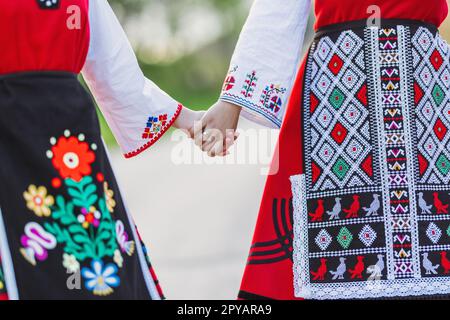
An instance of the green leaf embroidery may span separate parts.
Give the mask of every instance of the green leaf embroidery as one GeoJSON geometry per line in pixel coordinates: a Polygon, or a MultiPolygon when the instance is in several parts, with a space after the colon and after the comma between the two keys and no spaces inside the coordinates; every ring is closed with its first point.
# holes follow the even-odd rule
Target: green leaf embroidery
{"type": "Polygon", "coordinates": [[[62,226],[67,227],[63,229],[56,223],[51,224],[47,222],[44,226],[48,232],[52,233],[56,238],[58,243],[62,243],[66,244],[65,249],[67,253],[72,254],[80,261],[84,260],[87,257],[94,259],[99,258],[94,254],[95,250],[92,249],[88,251],[84,252],[86,245],[95,246],[90,239],[88,233],[79,223],[74,214],[74,206],[72,202],[65,203],[63,196],[57,196],[56,201],[56,205],[53,211],[52,216],[55,220],[59,220],[62,226]]]}
{"type": "Polygon", "coordinates": [[[97,243],[105,241],[105,249],[104,254],[108,256],[113,256],[115,251],[117,248],[115,224],[108,209],[107,210],[106,202],[104,198],[103,198],[98,201],[100,211],[102,214],[102,218],[99,225],[97,233],[96,241],[97,243]]]}
{"type": "Polygon", "coordinates": [[[87,258],[100,259],[106,256],[112,257],[118,246],[116,240],[115,224],[107,207],[106,202],[104,197],[98,198],[96,185],[92,183],[93,179],[88,176],[77,182],[71,179],[66,179],[65,182],[68,188],[68,192],[72,199],[66,203],[63,196],[57,196],[56,200],[56,204],[53,209],[52,218],[60,222],[51,224],[49,223],[45,224],[46,230],[54,235],[59,243],[65,243],[64,251],[68,253],[73,254],[80,262],[87,258]],[[89,232],[81,225],[74,213],[76,207],[88,209],[97,203],[101,215],[100,222],[97,230],[92,227],[89,232]]]}
{"type": "Polygon", "coordinates": [[[96,185],[92,183],[93,179],[89,176],[85,176],[79,183],[71,179],[66,179],[65,182],[68,187],[68,191],[69,195],[73,198],[73,201],[76,206],[83,207],[88,209],[95,204],[98,198],[96,194],[97,189],[96,185]]]}

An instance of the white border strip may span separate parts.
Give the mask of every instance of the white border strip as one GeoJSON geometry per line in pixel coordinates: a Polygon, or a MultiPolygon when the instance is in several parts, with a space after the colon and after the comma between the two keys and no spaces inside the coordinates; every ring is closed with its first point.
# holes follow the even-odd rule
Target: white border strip
{"type": "Polygon", "coordinates": [[[299,174],[301,175],[291,176],[290,178],[293,197],[293,203],[294,211],[293,215],[294,219],[294,249],[293,256],[294,262],[293,266],[294,278],[294,295],[297,297],[307,299],[311,298],[311,286],[309,278],[309,260],[308,256],[309,248],[308,232],[307,223],[308,216],[307,212],[306,185],[306,174],[299,174]]]}
{"type": "Polygon", "coordinates": [[[18,300],[19,298],[18,290],[15,276],[13,264],[7,238],[5,226],[3,221],[3,217],[2,212],[0,207],[0,252],[3,270],[5,277],[6,287],[9,300],[18,300]]]}
{"type": "Polygon", "coordinates": [[[397,28],[398,32],[398,36],[400,75],[400,85],[402,104],[403,109],[402,113],[405,117],[404,123],[406,159],[410,212],[409,214],[411,223],[410,230],[412,241],[412,254],[414,277],[421,278],[421,261],[419,249],[419,229],[417,213],[416,185],[414,171],[416,173],[413,140],[413,134],[410,122],[415,122],[415,106],[412,98],[414,95],[411,84],[414,83],[412,68],[408,67],[413,65],[412,60],[409,60],[409,55],[412,54],[412,41],[409,27],[399,25],[397,28]]]}
{"type": "Polygon", "coordinates": [[[386,255],[387,277],[391,280],[395,278],[394,262],[393,241],[392,218],[390,200],[390,196],[389,173],[387,165],[387,156],[386,133],[384,127],[384,121],[382,97],[381,70],[382,64],[380,63],[379,34],[380,29],[377,27],[366,28],[365,35],[365,40],[367,44],[368,56],[370,60],[366,61],[371,78],[370,79],[373,90],[374,102],[372,105],[375,110],[376,124],[379,135],[378,140],[380,149],[379,154],[380,176],[380,180],[382,188],[383,210],[385,239],[386,245],[386,255]]]}
{"type": "Polygon", "coordinates": [[[102,141],[106,155],[117,183],[119,191],[129,222],[131,229],[132,229],[133,237],[136,242],[136,248],[139,258],[140,263],[144,278],[152,300],[162,300],[159,294],[152,276],[151,276],[147,261],[144,254],[142,249],[142,245],[137,234],[136,227],[132,218],[129,213],[128,207],[124,198],[123,194],[121,190],[120,183],[114,169],[113,164],[110,157],[109,152],[103,139],[102,141]]]}

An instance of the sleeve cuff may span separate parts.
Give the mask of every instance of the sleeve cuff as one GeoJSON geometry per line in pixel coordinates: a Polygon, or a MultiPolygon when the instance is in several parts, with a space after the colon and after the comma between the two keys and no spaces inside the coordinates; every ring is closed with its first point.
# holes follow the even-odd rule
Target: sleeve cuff
{"type": "Polygon", "coordinates": [[[149,148],[157,142],[167,131],[173,124],[181,113],[183,107],[180,103],[174,113],[170,118],[167,113],[163,114],[154,115],[150,115],[145,126],[142,130],[142,134],[140,138],[142,140],[142,144],[137,148],[129,152],[124,153],[124,157],[128,159],[136,156],[140,154],[149,148]]]}
{"type": "Polygon", "coordinates": [[[251,121],[264,126],[271,128],[279,129],[281,126],[281,120],[269,112],[263,107],[254,103],[250,100],[240,97],[231,93],[222,93],[220,100],[234,104],[242,107],[241,115],[245,118],[251,121]]]}

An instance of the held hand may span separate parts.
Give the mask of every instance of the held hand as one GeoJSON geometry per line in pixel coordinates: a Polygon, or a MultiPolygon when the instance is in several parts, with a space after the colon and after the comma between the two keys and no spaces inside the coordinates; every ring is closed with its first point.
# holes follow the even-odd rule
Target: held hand
{"type": "Polygon", "coordinates": [[[202,118],[201,124],[196,124],[194,131],[194,139],[196,144],[211,157],[220,156],[224,156],[228,154],[228,149],[238,137],[236,130],[238,123],[241,110],[241,107],[235,105],[224,101],[219,101],[211,107],[202,118]]]}
{"type": "Polygon", "coordinates": [[[197,122],[201,121],[202,118],[206,112],[204,111],[194,111],[188,108],[184,107],[183,108],[180,114],[177,119],[174,123],[173,126],[186,132],[186,134],[191,138],[195,137],[194,136],[194,124],[197,122]]]}

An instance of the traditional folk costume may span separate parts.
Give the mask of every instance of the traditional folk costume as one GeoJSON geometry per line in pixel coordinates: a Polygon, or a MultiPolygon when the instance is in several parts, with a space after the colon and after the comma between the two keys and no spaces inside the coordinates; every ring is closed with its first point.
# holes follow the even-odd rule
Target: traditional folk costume
{"type": "Polygon", "coordinates": [[[18,1],[0,0],[0,42],[3,46],[0,52],[0,278],[0,299],[93,299],[100,298],[123,299],[161,299],[162,295],[131,217],[127,212],[101,139],[98,120],[92,99],[77,80],[77,74],[81,72],[100,106],[126,157],[133,157],[155,143],[172,124],[180,112],[181,106],[143,76],[127,38],[106,0],[24,0],[18,1]]]}
{"type": "Polygon", "coordinates": [[[220,99],[242,106],[246,115],[261,123],[281,128],[274,168],[278,172],[268,177],[248,262],[239,296],[243,299],[261,298],[284,299],[337,299],[415,297],[436,298],[450,294],[450,49],[436,30],[448,14],[446,0],[377,0],[315,0],[316,34],[308,53],[297,70],[310,4],[308,0],[256,0],[237,47],[220,99]],[[367,9],[381,13],[381,25],[373,26],[374,19],[368,20],[367,9]]]}

